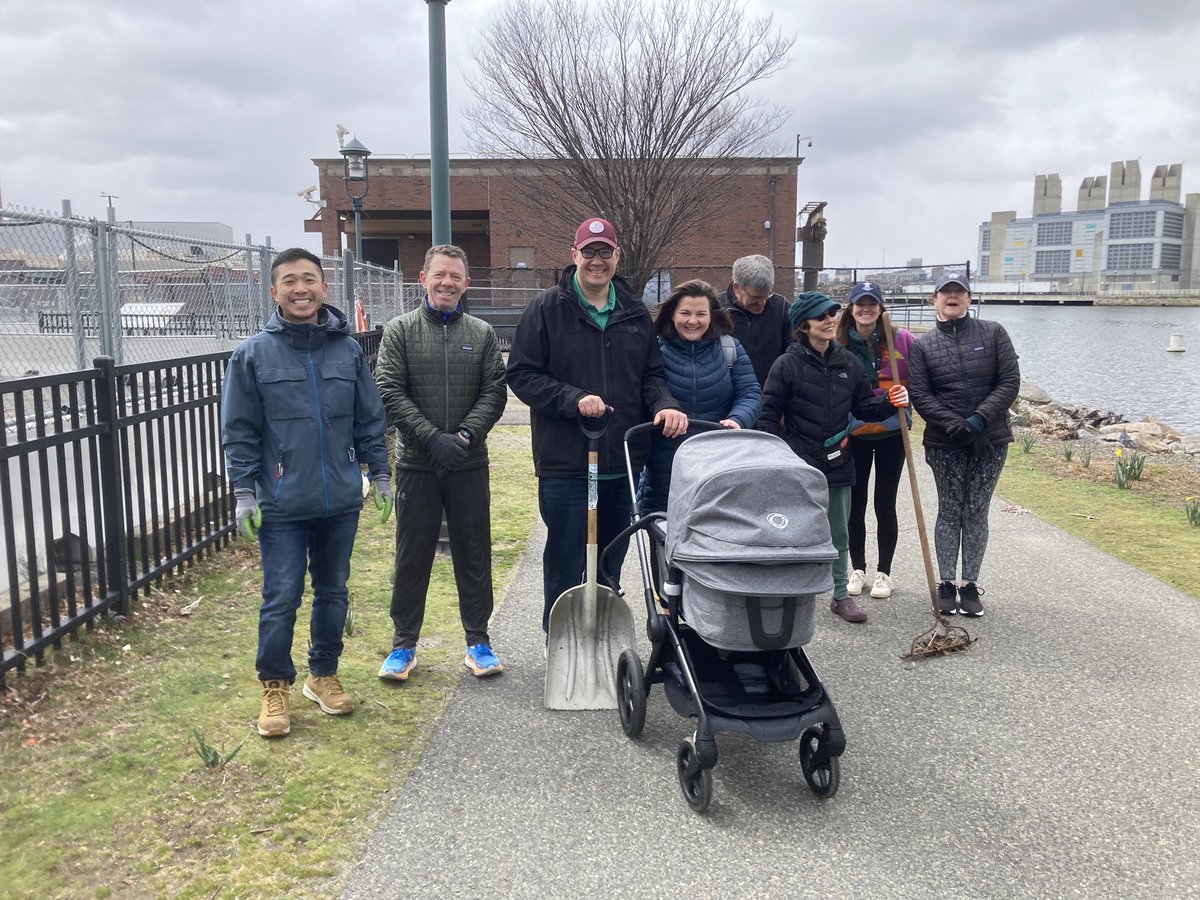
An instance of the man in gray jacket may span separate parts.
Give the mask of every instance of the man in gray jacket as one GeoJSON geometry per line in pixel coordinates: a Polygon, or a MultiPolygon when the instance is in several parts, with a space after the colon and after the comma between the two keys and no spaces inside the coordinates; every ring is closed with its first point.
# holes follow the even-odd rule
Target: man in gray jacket
{"type": "Polygon", "coordinates": [[[391,611],[394,627],[393,649],[379,671],[380,678],[405,681],[413,669],[443,510],[446,516],[461,619],[466,639],[465,665],[477,676],[493,675],[504,669],[490,645],[487,627],[493,608],[489,476],[486,437],[503,412],[507,397],[504,368],[494,331],[487,322],[464,313],[460,301],[470,282],[465,252],[454,245],[436,245],[427,252],[419,279],[427,294],[419,307],[392,320],[384,330],[376,363],[376,377],[391,426],[396,429],[397,538],[391,611]]]}

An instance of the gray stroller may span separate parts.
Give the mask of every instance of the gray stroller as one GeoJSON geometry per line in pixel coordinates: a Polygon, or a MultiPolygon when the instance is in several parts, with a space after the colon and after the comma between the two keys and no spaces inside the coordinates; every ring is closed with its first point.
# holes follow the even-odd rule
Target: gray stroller
{"type": "MultiPolygon", "coordinates": [[[[652,652],[645,668],[634,648],[623,651],[617,669],[617,706],[624,733],[636,739],[644,728],[647,699],[653,685],[662,683],[668,701],[679,715],[696,718],[696,731],[681,744],[676,757],[678,782],[691,809],[705,811],[712,798],[712,769],[718,761],[716,733],[745,733],[760,742],[786,742],[799,738],[799,758],[804,778],[814,794],[825,799],[836,794],[845,739],[834,706],[801,647],[814,635],[815,594],[832,588],[832,564],[836,556],[827,521],[828,494],[824,475],[798,458],[781,438],[757,431],[723,429],[713,423],[692,422],[704,430],[682,441],[674,458],[667,513],[640,514],[633,478],[635,521],[610,546],[637,535],[652,652]]],[[[629,429],[624,440],[628,466],[631,444],[652,427],[646,423],[629,429]]]]}

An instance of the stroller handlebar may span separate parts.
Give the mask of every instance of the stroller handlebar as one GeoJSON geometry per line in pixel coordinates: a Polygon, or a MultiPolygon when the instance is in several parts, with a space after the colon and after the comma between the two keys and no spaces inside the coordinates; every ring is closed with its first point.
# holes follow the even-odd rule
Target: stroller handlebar
{"type": "MultiPolygon", "coordinates": [[[[688,434],[699,432],[718,430],[723,430],[724,426],[712,421],[688,418],[688,434]]],[[[627,445],[638,436],[656,427],[652,422],[644,422],[633,426],[626,431],[624,440],[627,445]]]]}

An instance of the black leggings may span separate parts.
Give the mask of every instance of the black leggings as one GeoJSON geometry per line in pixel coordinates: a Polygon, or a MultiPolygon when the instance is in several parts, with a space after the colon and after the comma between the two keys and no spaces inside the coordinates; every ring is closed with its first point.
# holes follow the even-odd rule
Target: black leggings
{"type": "Polygon", "coordinates": [[[889,574],[897,542],[898,528],[896,508],[897,491],[905,461],[902,438],[898,432],[892,436],[876,439],[851,438],[850,442],[856,475],[852,489],[849,517],[849,551],[853,569],[866,570],[865,544],[866,536],[865,521],[869,481],[873,461],[875,470],[874,509],[877,522],[878,562],[877,571],[889,574]]]}
{"type": "Polygon", "coordinates": [[[987,545],[989,533],[988,516],[989,505],[1006,460],[1008,444],[1001,444],[981,452],[963,448],[925,447],[926,461],[932,471],[937,492],[938,508],[935,529],[935,545],[940,581],[955,582],[955,570],[961,547],[961,574],[964,581],[973,583],[977,580],[987,545]]]}

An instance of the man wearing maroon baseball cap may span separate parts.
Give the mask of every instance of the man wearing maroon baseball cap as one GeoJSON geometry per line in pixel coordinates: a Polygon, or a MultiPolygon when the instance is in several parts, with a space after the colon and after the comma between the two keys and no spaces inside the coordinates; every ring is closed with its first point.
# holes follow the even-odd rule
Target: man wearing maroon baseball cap
{"type": "MultiPolygon", "coordinates": [[[[544,613],[543,630],[547,630],[550,607],[563,591],[578,584],[586,563],[587,485],[587,441],[580,429],[579,418],[596,419],[607,416],[607,430],[599,442],[598,545],[603,548],[629,524],[631,512],[622,437],[631,426],[652,420],[668,438],[684,434],[688,419],[667,389],[661,355],[646,306],[616,271],[621,255],[615,227],[604,218],[590,217],[577,228],[571,250],[573,264],[565,268],[558,283],[531,300],[517,325],[508,362],[508,383],[514,394],[530,407],[534,463],[539,485],[539,507],[548,532],[543,558],[544,613]]],[[[628,543],[609,554],[600,575],[615,585],[628,543]]],[[[647,448],[631,448],[633,471],[640,472],[647,448]]]]}

